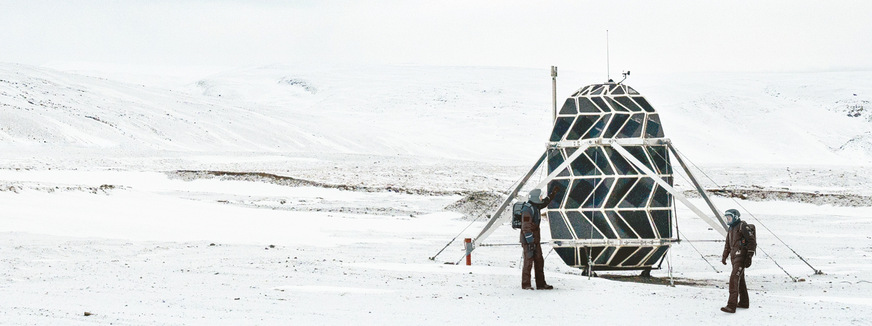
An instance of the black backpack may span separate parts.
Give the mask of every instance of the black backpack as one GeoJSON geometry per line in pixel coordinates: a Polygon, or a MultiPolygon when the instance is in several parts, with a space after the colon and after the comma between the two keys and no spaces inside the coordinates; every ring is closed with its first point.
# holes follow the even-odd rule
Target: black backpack
{"type": "Polygon", "coordinates": [[[746,257],[745,268],[750,267],[751,263],[751,259],[754,255],[756,250],[757,245],[756,232],[756,228],[754,224],[749,224],[742,221],[741,230],[742,236],[742,240],[741,244],[743,249],[745,250],[746,257]]]}
{"type": "Polygon", "coordinates": [[[522,211],[527,207],[533,208],[528,202],[517,202],[513,204],[512,225],[512,229],[521,229],[522,225],[521,220],[522,211]]]}

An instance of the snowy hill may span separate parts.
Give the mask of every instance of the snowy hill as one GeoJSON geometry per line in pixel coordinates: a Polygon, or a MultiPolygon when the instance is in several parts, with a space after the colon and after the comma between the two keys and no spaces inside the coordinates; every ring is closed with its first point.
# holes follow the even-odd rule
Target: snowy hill
{"type": "MultiPolygon", "coordinates": [[[[28,66],[0,64],[0,146],[13,151],[52,151],[72,149],[97,152],[146,153],[160,152],[347,153],[389,156],[397,155],[471,160],[524,166],[540,154],[550,127],[550,83],[540,70],[513,68],[427,67],[402,66],[323,70],[278,66],[237,70],[199,78],[182,87],[146,86],[28,66]]],[[[642,92],[662,115],[666,134],[689,156],[704,164],[851,165],[872,163],[871,72],[841,73],[665,75],[635,75],[627,82],[642,92]]],[[[586,73],[562,72],[558,101],[580,86],[602,81],[586,73]]]]}

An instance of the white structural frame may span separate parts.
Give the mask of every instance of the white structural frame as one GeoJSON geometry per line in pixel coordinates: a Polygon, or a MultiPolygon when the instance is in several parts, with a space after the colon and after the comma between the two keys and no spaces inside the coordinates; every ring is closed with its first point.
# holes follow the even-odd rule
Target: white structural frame
{"type": "MultiPolygon", "coordinates": [[[[646,139],[612,139],[597,138],[582,140],[553,142],[549,143],[549,149],[578,148],[575,152],[568,157],[547,176],[536,185],[535,189],[542,189],[590,147],[596,145],[613,147],[618,153],[646,175],[671,194],[721,235],[726,237],[726,226],[719,212],[683,161],[679,157],[677,160],[693,183],[699,193],[703,197],[715,216],[714,219],[706,214],[692,203],[680,192],[670,185],[626,150],[623,146],[666,145],[678,157],[677,151],[673,148],[669,138],[646,139]]],[[[510,193],[508,197],[492,216],[490,220],[472,242],[472,250],[482,245],[483,241],[511,216],[503,214],[504,210],[526,184],[530,177],[540,166],[547,155],[547,150],[524,178],[510,193]]],[[[559,247],[579,244],[583,246],[604,245],[646,245],[677,242],[677,240],[627,239],[586,239],[584,240],[552,240],[551,243],[559,247]]]]}

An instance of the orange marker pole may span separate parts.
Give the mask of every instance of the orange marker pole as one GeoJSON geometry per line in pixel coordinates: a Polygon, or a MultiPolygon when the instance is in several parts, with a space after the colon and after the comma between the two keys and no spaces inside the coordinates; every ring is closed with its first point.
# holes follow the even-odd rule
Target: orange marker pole
{"type": "Polygon", "coordinates": [[[465,238],[464,243],[465,243],[466,253],[466,264],[467,266],[471,266],[471,257],[472,247],[471,238],[465,238]]]}

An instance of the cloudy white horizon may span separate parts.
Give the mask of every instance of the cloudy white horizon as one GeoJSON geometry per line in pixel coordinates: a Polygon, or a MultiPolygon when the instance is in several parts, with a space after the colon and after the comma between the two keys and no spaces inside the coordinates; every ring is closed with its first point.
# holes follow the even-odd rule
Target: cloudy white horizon
{"type": "Polygon", "coordinates": [[[113,66],[212,66],[235,67],[275,64],[318,65],[397,65],[546,67],[555,64],[562,68],[606,74],[606,30],[609,30],[610,69],[613,76],[624,70],[648,72],[779,71],[872,70],[872,2],[846,1],[827,3],[818,1],[702,2],[670,1],[645,2],[621,1],[549,1],[538,3],[519,1],[440,1],[436,2],[376,1],[75,1],[14,1],[0,1],[0,45],[0,61],[41,66],[62,65],[75,62],[113,66]]]}

